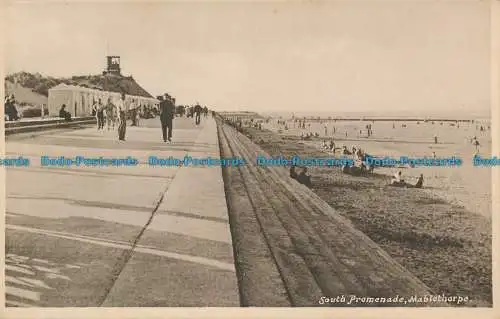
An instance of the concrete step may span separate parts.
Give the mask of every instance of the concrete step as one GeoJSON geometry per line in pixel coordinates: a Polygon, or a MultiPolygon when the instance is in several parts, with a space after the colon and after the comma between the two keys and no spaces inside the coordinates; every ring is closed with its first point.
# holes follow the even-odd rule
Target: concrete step
{"type": "MultiPolygon", "coordinates": [[[[289,178],[287,170],[280,167],[263,167],[255,165],[257,155],[269,156],[248,138],[231,127],[219,121],[222,143],[227,143],[224,156],[239,156],[247,160],[248,166],[237,168],[247,191],[247,195],[252,205],[250,212],[248,205],[241,207],[240,203],[244,202],[242,194],[233,197],[231,189],[227,189],[230,206],[241,209],[246,209],[245,214],[255,215],[288,295],[290,303],[295,306],[319,306],[320,296],[331,297],[352,294],[361,297],[421,296],[431,294],[429,288],[395,261],[368,237],[354,228],[350,222],[338,214],[324,201],[306,187],[289,178]]],[[[244,250],[240,252],[236,251],[237,258],[252,260],[252,252],[244,250]]],[[[261,306],[260,299],[247,300],[250,306],[261,306]]],[[[255,272],[249,281],[259,281],[259,277],[266,274],[255,272]]],[[[223,172],[230,177],[235,174],[236,169],[232,168],[223,172]]],[[[405,306],[416,306],[405,302],[390,305],[405,306]]],[[[370,306],[369,304],[353,303],[348,306],[370,306]]],[[[249,286],[241,286],[239,290],[253,289],[249,286]]],[[[242,238],[254,236],[256,234],[242,234],[242,238]]],[[[385,306],[389,305],[381,302],[371,306],[385,306]]],[[[432,304],[419,304],[419,306],[428,306],[432,304]]],[[[347,306],[338,303],[334,306],[347,306]]],[[[433,302],[432,306],[440,306],[433,302]]]]}

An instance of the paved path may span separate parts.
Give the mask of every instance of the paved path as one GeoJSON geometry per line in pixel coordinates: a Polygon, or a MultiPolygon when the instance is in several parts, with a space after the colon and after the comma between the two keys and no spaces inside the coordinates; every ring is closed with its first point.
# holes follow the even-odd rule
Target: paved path
{"type": "Polygon", "coordinates": [[[141,127],[127,127],[127,142],[117,142],[116,132],[97,132],[95,127],[79,130],[61,130],[42,133],[13,136],[6,141],[7,156],[23,155],[32,161],[29,168],[12,168],[7,171],[6,254],[6,306],[46,307],[145,306],[239,306],[238,294],[226,205],[220,167],[150,167],[145,164],[150,154],[165,158],[171,156],[181,158],[188,154],[194,157],[219,156],[215,122],[209,117],[197,128],[189,119],[175,119],[174,144],[162,143],[158,119],[142,121],[141,127]],[[136,167],[85,168],[81,167],[57,168],[39,167],[41,155],[55,156],[120,157],[133,156],[143,163],[136,167]]]}

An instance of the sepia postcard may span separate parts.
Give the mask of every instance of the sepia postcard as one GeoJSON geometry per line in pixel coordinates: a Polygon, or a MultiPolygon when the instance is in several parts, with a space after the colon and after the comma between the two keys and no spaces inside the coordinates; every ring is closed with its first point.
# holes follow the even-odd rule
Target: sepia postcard
{"type": "Polygon", "coordinates": [[[341,0],[321,1],[6,1],[1,2],[2,112],[0,155],[0,210],[5,213],[4,220],[2,314],[3,318],[304,318],[418,318],[423,317],[498,318],[497,266],[499,190],[500,0],[437,1],[341,0]]]}

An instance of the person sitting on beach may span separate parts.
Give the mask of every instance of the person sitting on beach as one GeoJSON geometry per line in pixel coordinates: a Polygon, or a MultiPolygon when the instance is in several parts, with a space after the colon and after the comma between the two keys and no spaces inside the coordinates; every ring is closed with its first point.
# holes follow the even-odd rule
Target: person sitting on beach
{"type": "Polygon", "coordinates": [[[321,147],[322,149],[327,150],[328,148],[328,146],[326,140],[323,140],[321,147]]]}
{"type": "Polygon", "coordinates": [[[347,148],[345,145],[341,148],[343,148],[342,154],[345,155],[351,155],[351,153],[347,148]]]}
{"type": "Polygon", "coordinates": [[[311,180],[311,176],[309,175],[307,175],[307,167],[303,167],[301,171],[297,177],[297,181],[302,184],[310,188],[312,185],[311,180]]]}
{"type": "Polygon", "coordinates": [[[295,165],[292,165],[290,168],[290,177],[294,179],[297,179],[298,176],[295,169],[295,165]]]}
{"type": "Polygon", "coordinates": [[[422,188],[423,186],[423,174],[420,174],[420,175],[414,187],[417,188],[422,188]]]}
{"type": "Polygon", "coordinates": [[[349,174],[350,172],[350,168],[348,164],[346,163],[342,168],[342,172],[345,174],[349,174]]]}
{"type": "Polygon", "coordinates": [[[363,156],[363,153],[361,149],[357,149],[357,151],[355,153],[355,160],[362,160],[363,156]]]}
{"type": "Polygon", "coordinates": [[[369,153],[363,152],[362,151],[361,159],[363,166],[369,173],[373,173],[375,166],[367,163],[370,158],[373,158],[373,156],[368,154],[369,153]]]}
{"type": "Polygon", "coordinates": [[[65,110],[66,106],[64,103],[61,107],[60,111],[59,112],[59,117],[63,118],[67,121],[70,121],[71,119],[71,114],[65,110]]]}
{"type": "Polygon", "coordinates": [[[402,172],[400,171],[398,171],[394,176],[391,181],[391,185],[400,186],[405,184],[404,178],[403,180],[402,177],[402,172]]]}

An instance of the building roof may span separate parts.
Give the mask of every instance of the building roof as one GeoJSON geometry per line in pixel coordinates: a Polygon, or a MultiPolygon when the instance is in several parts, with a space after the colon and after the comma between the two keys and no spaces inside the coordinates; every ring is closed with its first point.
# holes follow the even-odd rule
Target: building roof
{"type": "Polygon", "coordinates": [[[57,90],[70,90],[82,92],[92,92],[97,90],[103,92],[110,92],[115,94],[119,94],[124,91],[126,95],[142,97],[148,99],[157,101],[155,98],[148,94],[150,96],[145,96],[145,94],[139,95],[140,91],[134,88],[133,84],[129,84],[132,82],[128,82],[128,84],[125,84],[124,89],[119,91],[116,87],[121,88],[120,84],[125,82],[112,82],[112,84],[107,86],[109,88],[114,88],[114,90],[105,90],[101,88],[105,86],[93,85],[89,86],[85,85],[76,85],[61,83],[50,89],[48,91],[57,90]],[[118,86],[114,86],[112,85],[118,83],[118,86]],[[128,88],[126,85],[129,85],[128,88]]]}
{"type": "MultiPolygon", "coordinates": [[[[128,95],[139,96],[149,98],[155,98],[143,88],[130,76],[122,76],[111,74],[102,74],[104,75],[80,76],[74,76],[69,80],[65,80],[64,83],[69,86],[96,89],[105,91],[121,93],[123,92],[128,95]]],[[[59,87],[57,86],[53,88],[59,87]]]]}
{"type": "Polygon", "coordinates": [[[124,92],[129,95],[141,96],[150,98],[154,97],[144,89],[134,80],[132,76],[124,77],[126,76],[118,76],[110,74],[100,75],[100,81],[97,83],[91,83],[102,88],[106,91],[119,92],[124,92]]]}

